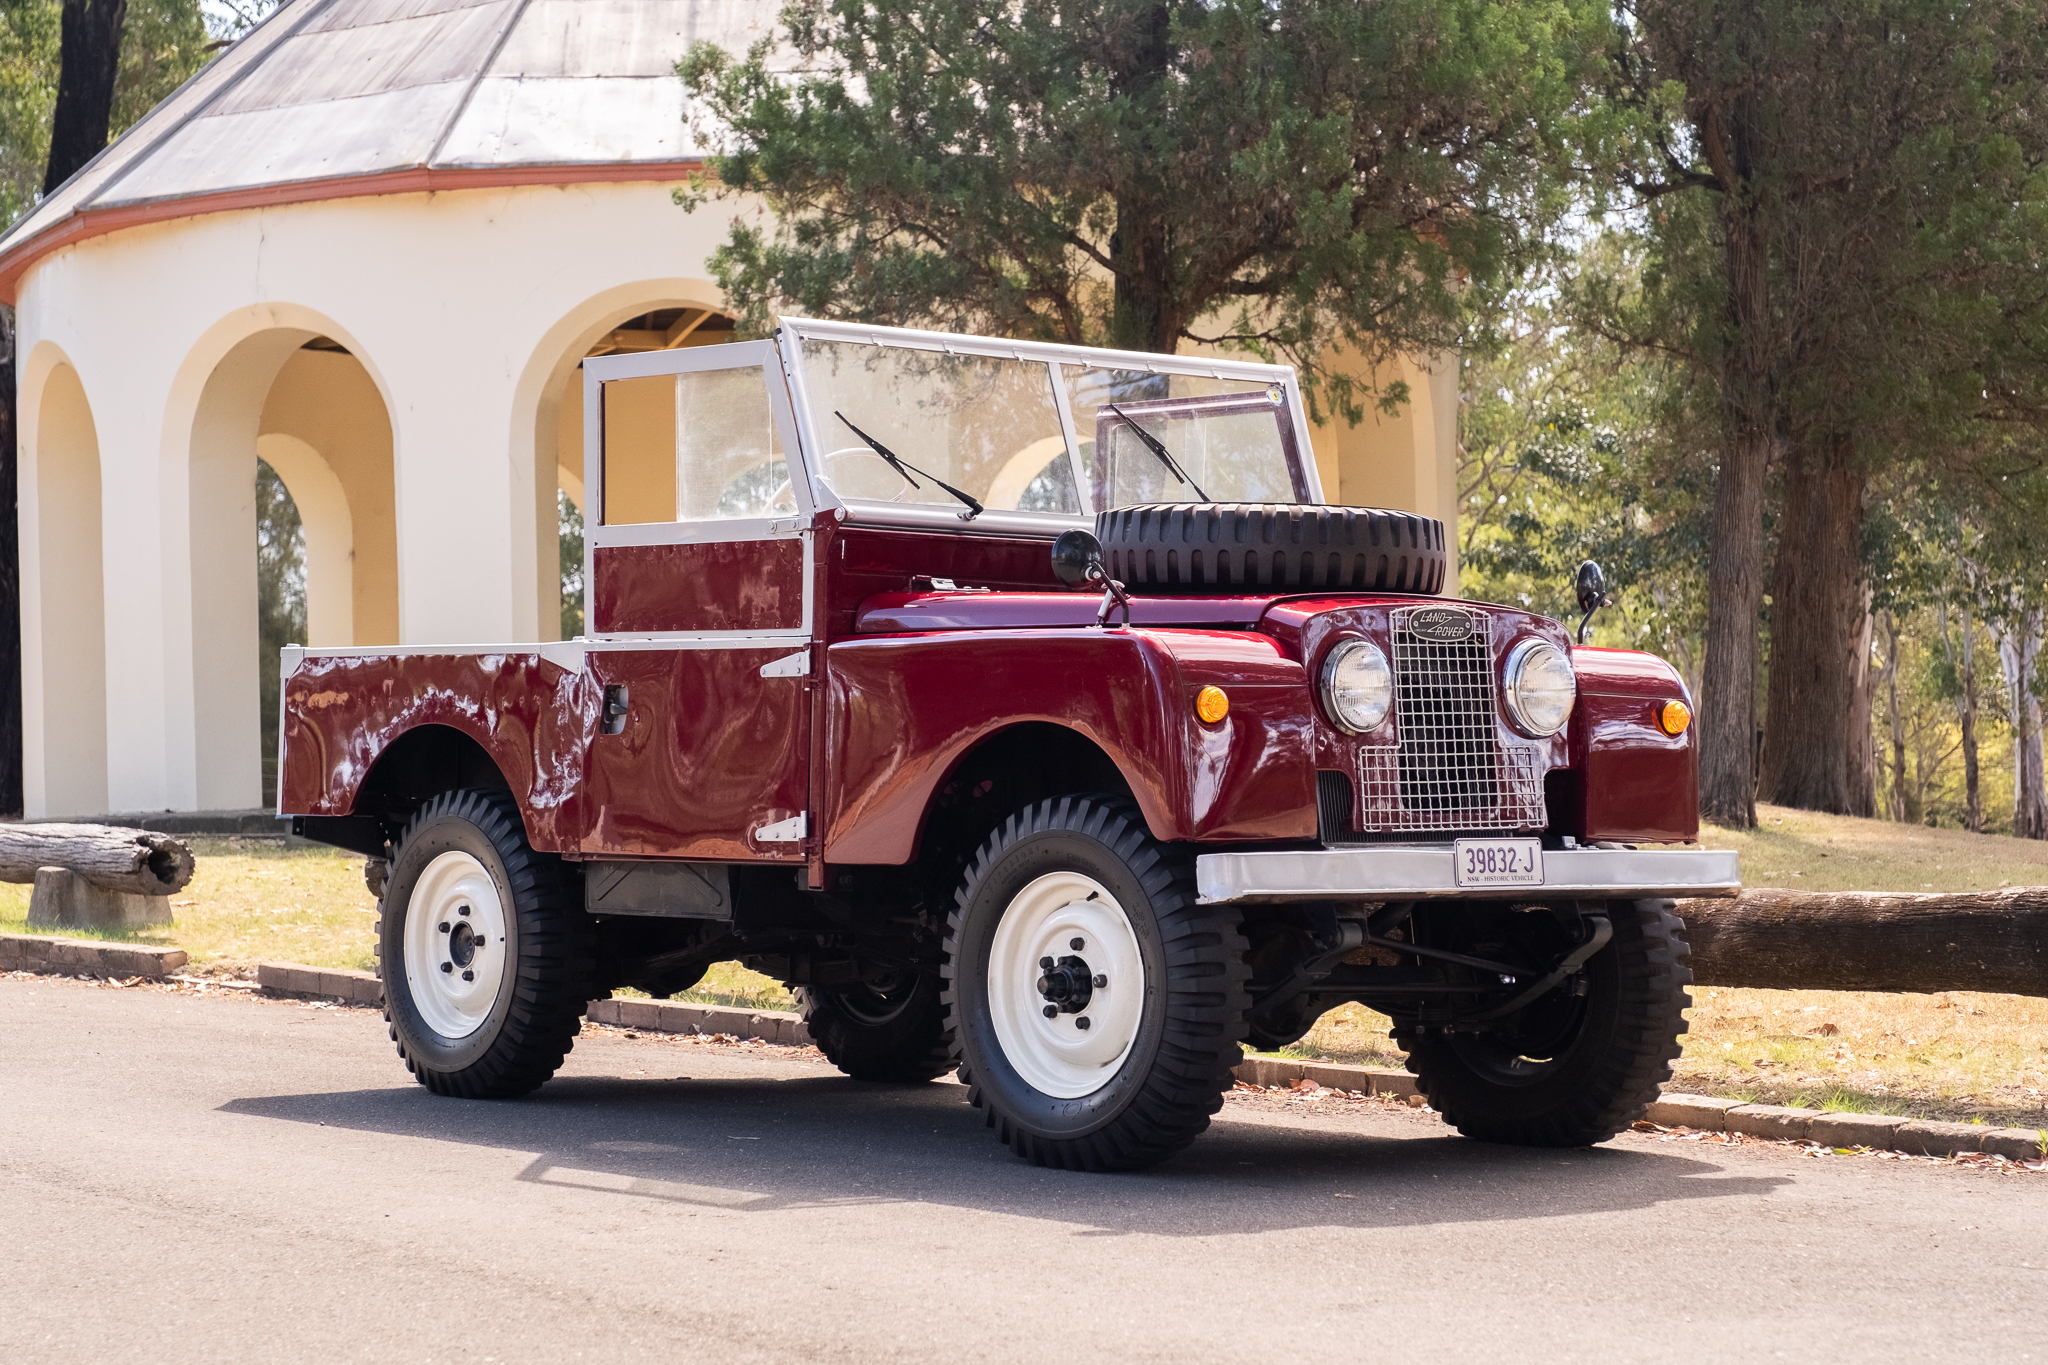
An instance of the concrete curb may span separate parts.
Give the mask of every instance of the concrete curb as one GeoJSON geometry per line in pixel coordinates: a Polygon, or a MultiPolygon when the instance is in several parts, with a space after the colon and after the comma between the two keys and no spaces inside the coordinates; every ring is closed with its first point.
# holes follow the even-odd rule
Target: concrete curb
{"type": "Polygon", "coordinates": [[[649,1032],[710,1035],[723,1034],[789,1046],[809,1046],[813,1042],[799,1014],[779,1011],[752,1011],[731,1007],[636,999],[608,998],[591,1001],[586,1015],[590,1022],[649,1032]]]}
{"type": "Polygon", "coordinates": [[[1403,1071],[1250,1056],[1232,1072],[1240,1082],[1261,1086],[1288,1085],[1305,1078],[1328,1088],[1405,1098],[1419,1094],[1415,1076],[1403,1071]]]}
{"type": "Polygon", "coordinates": [[[0,935],[0,971],[23,971],[47,974],[80,974],[108,978],[141,977],[157,981],[186,964],[188,957],[184,950],[31,935],[0,935]]]}
{"type": "Polygon", "coordinates": [[[351,1004],[376,1007],[383,1003],[381,980],[375,973],[309,967],[287,963],[262,963],[257,966],[257,984],[265,995],[280,998],[336,1000],[351,1004]]]}
{"type": "MultiPolygon", "coordinates": [[[[2016,1160],[2042,1160],[2048,1135],[2036,1129],[1986,1127],[1982,1125],[1914,1121],[1898,1116],[1854,1114],[1744,1103],[1740,1101],[1670,1092],[1649,1106],[1645,1119],[1660,1127],[1741,1134],[1769,1139],[1813,1142],[1831,1148],[1865,1147],[1934,1157],[1983,1152],[2016,1160]]],[[[1254,1057],[1234,1069],[1238,1080],[1261,1086],[1286,1085],[1304,1078],[1330,1088],[1400,1096],[1417,1095],[1414,1076],[1401,1071],[1254,1057]]]]}

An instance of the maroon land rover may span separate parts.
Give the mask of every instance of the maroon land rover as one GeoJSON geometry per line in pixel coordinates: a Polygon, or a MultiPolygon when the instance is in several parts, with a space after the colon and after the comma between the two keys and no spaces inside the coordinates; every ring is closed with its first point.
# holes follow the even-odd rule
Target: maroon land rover
{"type": "Polygon", "coordinates": [[[1140,1167],[1190,1143],[1218,1108],[1244,1041],[1277,1048],[1346,1000],[1384,1012],[1432,1104],[1472,1137],[1548,1146],[1601,1141],[1640,1116],[1676,1053],[1690,972],[1669,896],[1733,893],[1735,856],[1696,846],[1695,747],[1681,678],[1658,658],[1575,646],[1563,623],[1525,610],[1443,599],[1443,526],[1415,514],[1323,505],[1295,375],[1282,367],[787,320],[774,340],[588,361],[584,368],[589,634],[564,644],[284,650],[280,809],[302,834],[386,860],[379,947],[391,1032],[410,1071],[437,1094],[510,1097],[539,1087],[563,1061],[590,998],[624,986],[666,997],[734,958],[791,984],[822,1051],[852,1077],[906,1083],[958,1068],[989,1122],[1020,1156],[1073,1169],[1140,1167]]]}

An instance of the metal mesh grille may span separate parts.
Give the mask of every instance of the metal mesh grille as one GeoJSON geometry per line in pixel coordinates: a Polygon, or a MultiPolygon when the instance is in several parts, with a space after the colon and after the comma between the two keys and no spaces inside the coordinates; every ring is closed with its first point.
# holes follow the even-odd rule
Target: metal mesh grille
{"type": "Polygon", "coordinates": [[[1546,824],[1540,767],[1535,749],[1505,741],[1498,724],[1489,618],[1475,614],[1473,635],[1455,643],[1426,639],[1406,628],[1411,611],[1396,611],[1392,619],[1398,746],[1363,746],[1360,750],[1360,828],[1365,831],[1479,831],[1535,829],[1546,824]]]}

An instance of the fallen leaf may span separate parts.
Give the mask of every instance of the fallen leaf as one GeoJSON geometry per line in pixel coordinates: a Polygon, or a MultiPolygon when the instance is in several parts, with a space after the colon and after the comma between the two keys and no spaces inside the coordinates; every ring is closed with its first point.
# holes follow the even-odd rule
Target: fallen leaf
{"type": "Polygon", "coordinates": [[[1834,1036],[1840,1033],[1839,1027],[1831,1022],[1824,1022],[1811,1032],[1821,1036],[1834,1036]]]}

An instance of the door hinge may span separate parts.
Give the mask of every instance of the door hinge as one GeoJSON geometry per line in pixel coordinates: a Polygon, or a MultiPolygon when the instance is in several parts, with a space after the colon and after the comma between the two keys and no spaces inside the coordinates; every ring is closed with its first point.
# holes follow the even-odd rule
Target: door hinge
{"type": "Polygon", "coordinates": [[[783,821],[757,828],[753,836],[757,843],[801,842],[807,835],[807,812],[783,821]]]}
{"type": "Polygon", "coordinates": [[[759,671],[761,677],[768,678],[797,677],[807,676],[810,671],[810,649],[806,649],[763,665],[759,671]]]}

